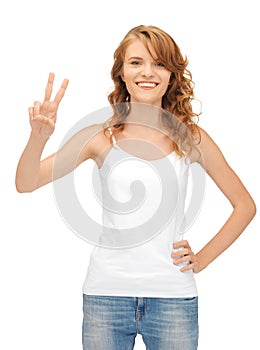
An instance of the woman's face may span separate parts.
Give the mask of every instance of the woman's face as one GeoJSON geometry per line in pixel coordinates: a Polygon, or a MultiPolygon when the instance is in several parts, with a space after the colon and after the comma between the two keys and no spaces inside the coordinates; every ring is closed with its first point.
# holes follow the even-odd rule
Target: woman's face
{"type": "Polygon", "coordinates": [[[149,53],[143,44],[140,39],[136,39],[127,48],[124,61],[122,78],[130,95],[130,102],[136,102],[150,104],[160,107],[162,106],[162,98],[166,91],[167,90],[171,74],[160,62],[156,60],[156,55],[153,47],[149,45],[149,48],[153,57],[149,53]]]}

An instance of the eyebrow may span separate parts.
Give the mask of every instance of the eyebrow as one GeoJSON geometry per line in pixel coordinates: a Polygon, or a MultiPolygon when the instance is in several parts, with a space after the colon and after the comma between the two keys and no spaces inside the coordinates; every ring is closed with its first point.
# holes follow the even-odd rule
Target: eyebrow
{"type": "Polygon", "coordinates": [[[131,57],[127,60],[129,61],[134,59],[137,60],[143,60],[143,58],[139,57],[131,57]]]}

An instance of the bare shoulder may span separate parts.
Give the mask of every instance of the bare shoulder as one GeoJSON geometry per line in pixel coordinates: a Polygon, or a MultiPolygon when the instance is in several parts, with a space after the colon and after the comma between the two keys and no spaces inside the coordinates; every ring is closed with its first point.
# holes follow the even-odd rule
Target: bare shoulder
{"type": "Polygon", "coordinates": [[[201,138],[200,146],[200,150],[202,155],[203,166],[208,174],[224,194],[228,198],[230,202],[233,207],[237,204],[242,201],[248,207],[253,207],[252,211],[255,212],[254,203],[250,195],[237,174],[232,168],[224,156],[222,152],[216,143],[209,135],[206,131],[200,128],[201,138]]]}
{"type": "Polygon", "coordinates": [[[237,175],[231,167],[216,142],[212,138],[204,129],[200,128],[201,140],[200,145],[201,159],[199,163],[202,165],[207,173],[224,193],[231,199],[231,188],[234,188],[234,192],[236,191],[238,192],[241,187],[241,183],[237,175]]]}
{"type": "Polygon", "coordinates": [[[70,158],[76,160],[76,166],[77,166],[87,159],[92,158],[94,161],[98,155],[108,146],[109,142],[109,138],[105,135],[103,123],[98,124],[94,124],[87,126],[83,128],[79,131],[74,134],[62,147],[59,151],[59,159],[63,160],[70,158]]]}
{"type": "Polygon", "coordinates": [[[206,169],[216,167],[227,163],[222,152],[217,144],[208,133],[203,128],[199,127],[200,136],[199,149],[201,153],[201,157],[199,161],[206,169]]]}
{"type": "Polygon", "coordinates": [[[214,143],[213,139],[211,137],[207,131],[201,127],[198,126],[198,129],[200,133],[200,141],[201,141],[200,143],[201,147],[207,146],[212,143],[214,143]]]}
{"type": "Polygon", "coordinates": [[[96,160],[100,155],[104,153],[107,148],[109,147],[110,143],[108,136],[104,133],[104,126],[103,122],[98,124],[94,124],[90,126],[87,127],[81,131],[82,135],[85,141],[85,145],[84,149],[82,153],[84,160],[88,158],[93,158],[91,159],[96,160]]]}

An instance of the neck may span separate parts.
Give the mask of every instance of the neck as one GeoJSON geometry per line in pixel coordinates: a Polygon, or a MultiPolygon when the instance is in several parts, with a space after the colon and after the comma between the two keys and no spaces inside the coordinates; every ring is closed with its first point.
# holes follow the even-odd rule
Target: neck
{"type": "Polygon", "coordinates": [[[162,133],[161,108],[152,105],[139,103],[130,103],[130,112],[124,121],[124,128],[128,133],[141,134],[147,134],[151,135],[154,134],[158,134],[158,131],[162,133]]]}

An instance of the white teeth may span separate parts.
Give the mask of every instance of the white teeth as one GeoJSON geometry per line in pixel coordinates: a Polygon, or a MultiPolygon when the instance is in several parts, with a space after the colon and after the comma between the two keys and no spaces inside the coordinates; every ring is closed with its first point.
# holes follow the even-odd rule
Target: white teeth
{"type": "Polygon", "coordinates": [[[156,87],[157,84],[156,83],[148,82],[141,82],[137,84],[139,87],[156,87]]]}

